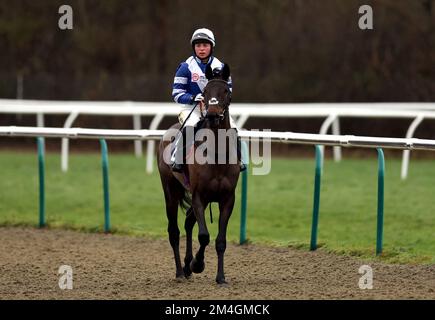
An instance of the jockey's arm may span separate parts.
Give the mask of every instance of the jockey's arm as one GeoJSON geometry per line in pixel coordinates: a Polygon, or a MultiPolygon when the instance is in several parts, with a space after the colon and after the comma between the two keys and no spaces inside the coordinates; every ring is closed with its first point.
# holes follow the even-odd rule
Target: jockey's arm
{"type": "Polygon", "coordinates": [[[172,95],[173,100],[177,103],[184,104],[193,104],[193,95],[187,92],[188,87],[188,83],[190,76],[187,65],[186,63],[182,63],[178,68],[175,75],[173,84],[172,95]]]}

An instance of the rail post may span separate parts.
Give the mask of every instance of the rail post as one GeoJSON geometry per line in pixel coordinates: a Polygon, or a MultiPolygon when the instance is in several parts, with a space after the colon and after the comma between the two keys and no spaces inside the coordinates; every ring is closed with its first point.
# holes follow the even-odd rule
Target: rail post
{"type": "Polygon", "coordinates": [[[320,202],[320,193],[321,181],[323,162],[323,148],[317,144],[315,147],[316,152],[315,155],[315,163],[316,161],[315,170],[315,179],[314,190],[313,211],[312,226],[311,231],[311,235],[310,250],[312,251],[317,249],[317,239],[318,225],[320,202]]]}
{"type": "MultiPolygon", "coordinates": [[[[241,202],[241,212],[240,235],[240,244],[242,244],[246,243],[247,239],[246,233],[247,225],[246,227],[247,221],[247,199],[248,177],[248,161],[246,161],[246,166],[247,166],[246,170],[242,172],[242,179],[241,202]]],[[[241,141],[241,146],[243,155],[242,158],[244,159],[248,159],[249,155],[248,154],[248,149],[247,145],[245,141],[241,141]]]]}
{"type": "Polygon", "coordinates": [[[41,137],[37,137],[38,160],[39,178],[39,228],[45,227],[46,223],[45,210],[45,172],[44,149],[44,138],[41,137]]]}
{"type": "Polygon", "coordinates": [[[384,185],[385,167],[385,163],[384,154],[382,148],[377,148],[378,158],[378,188],[377,211],[377,230],[376,251],[376,255],[380,255],[382,253],[383,237],[383,231],[384,209],[384,185]]]}
{"type": "Polygon", "coordinates": [[[102,156],[102,164],[103,186],[104,209],[104,232],[108,233],[109,231],[110,233],[110,209],[109,192],[108,159],[108,150],[106,141],[104,139],[100,139],[101,148],[102,156]]]}

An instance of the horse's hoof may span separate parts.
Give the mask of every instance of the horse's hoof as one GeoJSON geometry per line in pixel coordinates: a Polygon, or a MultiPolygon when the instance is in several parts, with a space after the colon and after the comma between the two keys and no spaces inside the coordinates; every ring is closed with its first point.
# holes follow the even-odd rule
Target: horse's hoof
{"type": "Polygon", "coordinates": [[[190,277],[191,279],[192,272],[189,266],[187,265],[186,264],[183,268],[185,278],[189,279],[190,277]]]}
{"type": "Polygon", "coordinates": [[[179,275],[181,276],[176,276],[175,280],[177,283],[181,283],[186,281],[186,280],[184,275],[179,275]]]}
{"type": "Polygon", "coordinates": [[[195,258],[191,261],[190,266],[190,270],[195,273],[200,273],[204,271],[205,265],[204,261],[199,262],[199,261],[195,260],[197,259],[195,258]]]}
{"type": "Polygon", "coordinates": [[[217,277],[216,281],[219,287],[227,287],[229,286],[228,282],[226,282],[225,278],[219,279],[217,277]]]}

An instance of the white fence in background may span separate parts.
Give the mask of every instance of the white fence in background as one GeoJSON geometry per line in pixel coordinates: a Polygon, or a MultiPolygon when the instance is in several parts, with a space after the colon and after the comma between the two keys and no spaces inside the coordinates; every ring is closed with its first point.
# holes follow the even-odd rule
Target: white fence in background
{"type": "MultiPolygon", "coordinates": [[[[240,130],[238,134],[242,139],[268,139],[272,142],[315,145],[353,147],[370,148],[402,149],[409,150],[424,150],[435,151],[435,140],[411,138],[392,138],[344,135],[336,135],[314,134],[287,132],[259,131],[240,130]]],[[[57,138],[90,139],[133,140],[160,140],[167,130],[151,130],[147,129],[137,130],[101,129],[75,128],[56,128],[34,127],[6,126],[0,126],[0,136],[17,137],[34,137],[57,138]]]]}
{"type": "MultiPolygon", "coordinates": [[[[325,118],[318,134],[325,135],[331,127],[333,135],[340,135],[339,119],[343,117],[378,118],[404,118],[413,120],[406,133],[406,138],[411,139],[419,125],[426,119],[435,119],[435,103],[293,103],[289,104],[251,103],[232,103],[231,108],[231,114],[235,119],[238,127],[242,128],[250,117],[316,117],[325,118]]],[[[44,114],[64,114],[68,115],[63,128],[71,128],[79,115],[122,116],[133,116],[133,127],[136,131],[141,129],[141,116],[153,116],[148,130],[156,130],[165,116],[177,116],[179,109],[175,103],[119,101],[121,102],[83,101],[58,101],[24,100],[0,99],[0,113],[19,114],[36,114],[38,127],[44,127],[44,114]]],[[[150,139],[147,143],[147,172],[151,173],[153,169],[153,162],[156,142],[150,139]]],[[[68,137],[62,137],[61,167],[64,172],[68,170],[68,137]]],[[[403,155],[401,175],[402,179],[406,179],[409,165],[410,150],[404,150],[403,155]]],[[[135,144],[135,153],[139,158],[142,154],[142,142],[137,140],[135,144]]],[[[333,152],[335,161],[340,161],[341,157],[340,145],[336,145],[333,152]]]]}

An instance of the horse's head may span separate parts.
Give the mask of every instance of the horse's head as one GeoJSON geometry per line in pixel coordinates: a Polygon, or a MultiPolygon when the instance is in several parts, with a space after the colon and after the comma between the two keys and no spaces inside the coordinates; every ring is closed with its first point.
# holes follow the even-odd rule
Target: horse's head
{"type": "Polygon", "coordinates": [[[224,63],[224,66],[220,69],[216,68],[212,70],[210,65],[207,65],[205,73],[207,79],[209,80],[205,88],[203,93],[204,97],[205,111],[205,118],[213,121],[216,126],[219,122],[219,121],[224,119],[231,101],[231,92],[230,88],[228,84],[228,80],[230,76],[230,70],[228,65],[224,63]]]}

